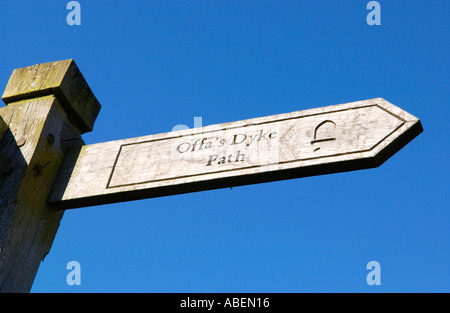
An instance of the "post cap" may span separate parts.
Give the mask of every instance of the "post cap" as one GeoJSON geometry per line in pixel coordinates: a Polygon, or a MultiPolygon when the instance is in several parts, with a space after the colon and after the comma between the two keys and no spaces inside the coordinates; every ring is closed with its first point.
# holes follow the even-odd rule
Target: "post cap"
{"type": "Polygon", "coordinates": [[[14,70],[3,93],[2,100],[8,105],[15,102],[29,99],[53,94],[59,101],[73,125],[82,133],[90,132],[99,113],[101,106],[79,70],[73,59],[66,60],[39,64],[14,70]]]}

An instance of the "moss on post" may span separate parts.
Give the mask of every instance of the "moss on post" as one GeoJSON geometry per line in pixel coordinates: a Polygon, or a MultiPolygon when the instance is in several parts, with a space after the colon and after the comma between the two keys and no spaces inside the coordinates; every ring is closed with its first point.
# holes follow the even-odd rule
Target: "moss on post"
{"type": "Polygon", "coordinates": [[[0,109],[0,136],[4,134],[0,147],[0,292],[29,292],[40,263],[49,251],[64,211],[56,212],[47,205],[48,196],[59,171],[69,145],[83,145],[81,134],[91,130],[101,107],[73,61],[64,61],[41,64],[14,70],[2,98],[8,106],[0,109]]]}

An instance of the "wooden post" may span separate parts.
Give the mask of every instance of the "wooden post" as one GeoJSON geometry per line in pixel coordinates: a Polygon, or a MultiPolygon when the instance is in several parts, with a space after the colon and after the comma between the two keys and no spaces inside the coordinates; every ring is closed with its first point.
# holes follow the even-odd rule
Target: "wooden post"
{"type": "Polygon", "coordinates": [[[101,107],[72,59],[58,62],[42,64],[16,70],[12,74],[2,98],[8,106],[0,110],[0,292],[29,292],[40,262],[49,251],[65,209],[250,184],[369,168],[379,166],[423,131],[419,119],[381,98],[367,100],[204,127],[85,146],[80,135],[91,130],[101,107]]]}
{"type": "Polygon", "coordinates": [[[0,143],[4,135],[8,129],[8,125],[6,123],[1,117],[0,115],[0,143]]]}
{"type": "Polygon", "coordinates": [[[29,292],[41,261],[49,251],[64,211],[55,211],[47,206],[47,199],[64,157],[67,147],[82,146],[81,134],[91,130],[101,107],[72,59],[58,62],[47,63],[14,70],[2,97],[7,106],[0,109],[0,266],[0,292],[29,292]]]}

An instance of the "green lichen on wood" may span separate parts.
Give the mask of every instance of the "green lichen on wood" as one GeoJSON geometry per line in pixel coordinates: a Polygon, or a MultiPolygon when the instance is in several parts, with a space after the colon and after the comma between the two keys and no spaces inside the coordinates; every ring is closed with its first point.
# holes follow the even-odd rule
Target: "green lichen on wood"
{"type": "Polygon", "coordinates": [[[97,116],[101,107],[99,103],[89,87],[74,61],[70,59],[68,60],[40,64],[14,70],[8,83],[2,98],[7,105],[25,99],[29,99],[53,94],[57,97],[69,118],[78,129],[83,133],[91,131],[97,116]]]}

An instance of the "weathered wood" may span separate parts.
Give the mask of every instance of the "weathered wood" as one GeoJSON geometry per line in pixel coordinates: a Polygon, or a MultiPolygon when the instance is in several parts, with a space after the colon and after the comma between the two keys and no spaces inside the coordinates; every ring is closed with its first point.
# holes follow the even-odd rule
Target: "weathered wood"
{"type": "Polygon", "coordinates": [[[20,100],[35,98],[41,96],[53,94],[57,97],[67,114],[73,125],[79,129],[81,133],[92,131],[95,120],[101,107],[92,91],[89,87],[74,61],[70,59],[64,61],[45,63],[19,69],[15,69],[12,74],[2,97],[3,101],[7,104],[20,100]]]}
{"type": "Polygon", "coordinates": [[[375,167],[380,165],[422,131],[421,123],[417,118],[380,98],[363,101],[204,127],[84,146],[70,151],[67,156],[49,198],[49,205],[61,209],[72,208],[219,188],[375,167]]]}
{"type": "MultiPolygon", "coordinates": [[[[40,93],[37,89],[33,95],[25,93],[22,99],[18,90],[13,99],[8,100],[8,106],[0,109],[0,116],[8,128],[0,144],[0,292],[29,292],[40,262],[49,251],[63,214],[50,208],[47,203],[47,199],[64,157],[67,148],[84,144],[77,129],[68,118],[67,104],[62,105],[57,94],[40,93]]],[[[41,69],[31,80],[46,89],[46,81],[51,74],[41,69]]],[[[63,69],[67,69],[66,62],[56,62],[46,67],[50,72],[55,71],[64,77],[63,69]]],[[[14,85],[21,85],[23,81],[11,78],[6,90],[14,90],[14,85]]],[[[33,72],[29,68],[16,71],[24,73],[33,72]]],[[[78,88],[89,88],[78,84],[78,88]]],[[[81,108],[70,108],[75,112],[81,108]]],[[[72,76],[74,71],[66,70],[72,76]]],[[[59,89],[54,84],[52,88],[59,89]]],[[[26,81],[26,77],[19,75],[26,81]]]]}
{"type": "Polygon", "coordinates": [[[1,116],[0,117],[0,143],[3,138],[3,137],[8,129],[8,126],[1,116]]]}
{"type": "Polygon", "coordinates": [[[59,225],[63,209],[249,184],[374,167],[380,165],[420,133],[423,129],[418,119],[381,98],[241,121],[86,146],[81,139],[81,133],[91,131],[100,106],[72,59],[15,70],[8,83],[3,98],[9,106],[0,110],[0,292],[29,291],[42,258],[48,253],[59,225]]]}

